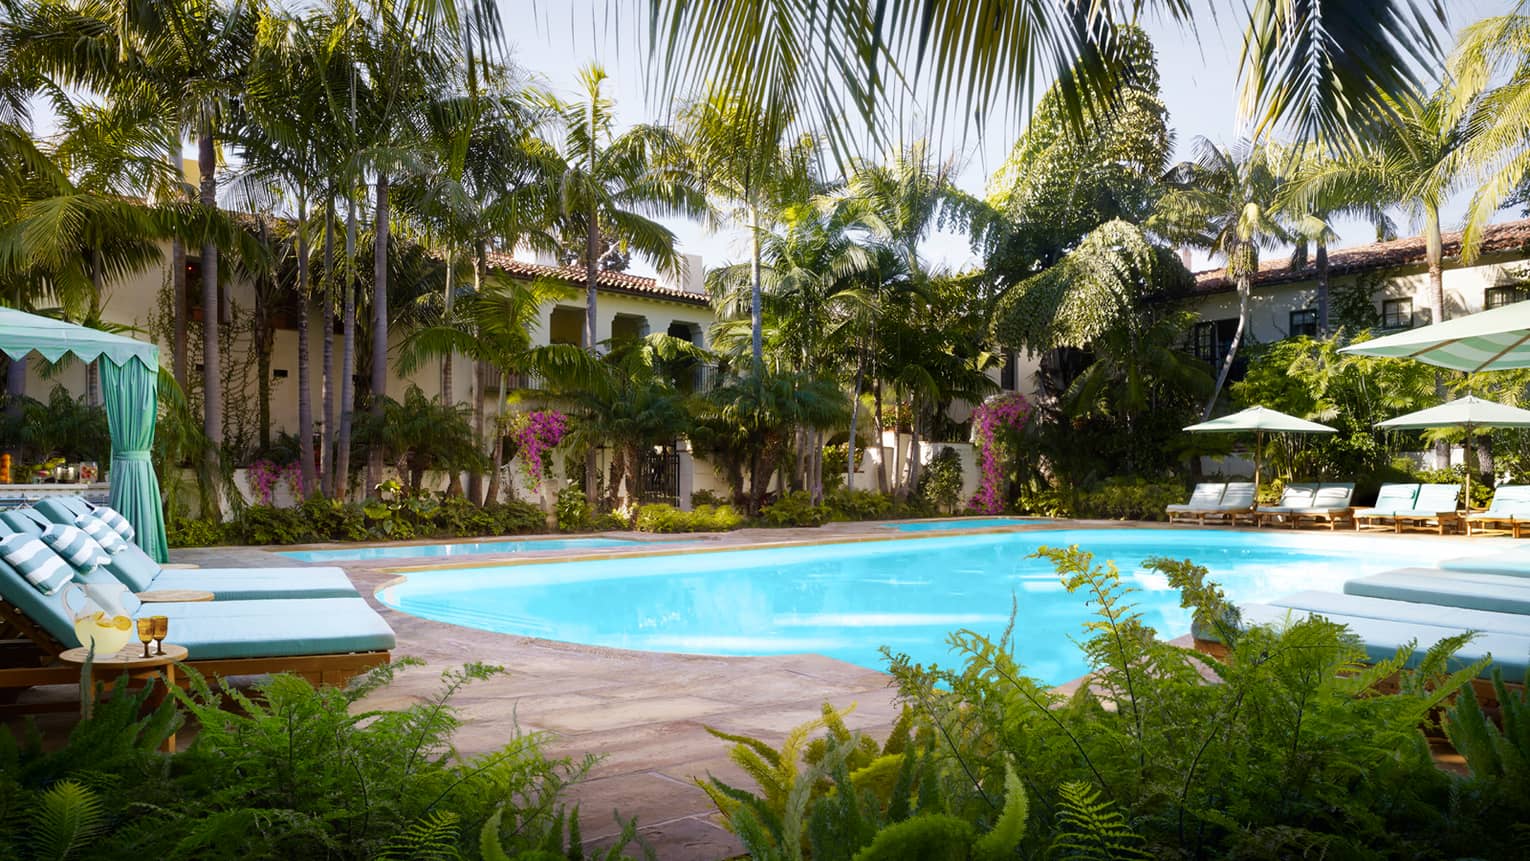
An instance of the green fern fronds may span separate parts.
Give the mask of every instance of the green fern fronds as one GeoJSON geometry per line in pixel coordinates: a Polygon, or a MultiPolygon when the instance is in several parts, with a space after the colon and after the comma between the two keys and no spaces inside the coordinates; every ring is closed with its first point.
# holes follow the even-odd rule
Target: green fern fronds
{"type": "Polygon", "coordinates": [[[1098,790],[1082,782],[1068,782],[1060,785],[1058,811],[1056,816],[1058,833],[1052,844],[1052,855],[1059,858],[1095,861],[1119,861],[1123,859],[1147,859],[1152,857],[1142,849],[1142,838],[1130,829],[1121,813],[1110,802],[1101,800],[1098,790]]]}
{"type": "Polygon", "coordinates": [[[853,861],[966,861],[975,836],[973,826],[964,820],[945,814],[922,814],[878,831],[872,842],[853,856],[853,861]]]}
{"type": "Polygon", "coordinates": [[[454,861],[460,857],[457,847],[460,820],[457,814],[449,811],[435,811],[413,822],[387,843],[377,857],[386,861],[454,861]]]}
{"type": "Polygon", "coordinates": [[[990,831],[978,840],[973,849],[973,858],[977,861],[996,861],[1013,856],[1025,832],[1029,811],[1027,796],[1022,783],[1012,767],[1007,765],[1005,772],[1005,796],[1004,805],[998,820],[990,831]]]}
{"type": "Polygon", "coordinates": [[[31,836],[31,846],[34,856],[39,859],[57,859],[57,861],[86,854],[91,840],[104,829],[106,817],[103,805],[95,792],[73,780],[62,780],[40,795],[31,836]]]}

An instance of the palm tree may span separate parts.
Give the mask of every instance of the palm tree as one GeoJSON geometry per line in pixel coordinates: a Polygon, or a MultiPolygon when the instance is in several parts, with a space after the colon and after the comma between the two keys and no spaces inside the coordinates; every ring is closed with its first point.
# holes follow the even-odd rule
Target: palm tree
{"type": "Polygon", "coordinates": [[[1220,364],[1215,384],[1203,410],[1203,417],[1209,417],[1231,370],[1246,331],[1252,286],[1259,268],[1259,250],[1290,241],[1291,234],[1280,218],[1276,200],[1284,179],[1280,173],[1281,165],[1268,146],[1243,142],[1229,150],[1200,137],[1194,144],[1194,159],[1174,166],[1166,178],[1168,187],[1150,224],[1156,231],[1174,240],[1205,249],[1223,259],[1226,277],[1235,284],[1239,299],[1238,323],[1220,364]]]}
{"type": "MultiPolygon", "coordinates": [[[[835,150],[843,153],[862,127],[883,131],[881,111],[891,93],[934,93],[937,121],[953,113],[981,125],[994,107],[1019,103],[1038,81],[1059,79],[1070,116],[1079,121],[1120,83],[1116,27],[1134,22],[1145,6],[1193,29],[1193,5],[1179,0],[1129,5],[1132,14],[1118,16],[1112,4],[1031,2],[1007,0],[901,0],[897,2],[761,3],[756,0],[661,0],[648,6],[651,65],[662,98],[700,90],[704,83],[732,93],[767,116],[786,116],[826,133],[835,150]]],[[[1446,31],[1446,4],[1431,0],[1294,0],[1238,6],[1236,14],[1247,13],[1243,58],[1241,110],[1262,131],[1283,121],[1301,138],[1353,139],[1353,130],[1388,116],[1387,96],[1417,85],[1420,69],[1429,68],[1441,55],[1438,33],[1446,31]]]]}
{"type": "Polygon", "coordinates": [[[1359,150],[1341,151],[1302,177],[1284,196],[1290,208],[1311,208],[1322,200],[1364,200],[1374,203],[1401,205],[1414,219],[1423,223],[1429,284],[1426,300],[1434,323],[1446,319],[1443,279],[1443,249],[1441,207],[1465,180],[1459,151],[1465,139],[1464,129],[1454,114],[1451,91],[1444,87],[1426,96],[1405,95],[1393,100],[1392,122],[1372,129],[1359,150]]]}
{"type": "Polygon", "coordinates": [[[607,74],[601,66],[592,64],[582,69],[579,76],[583,92],[582,101],[564,101],[549,97],[548,106],[559,116],[563,130],[561,175],[557,180],[559,197],[556,223],[565,242],[580,249],[574,255],[585,274],[586,296],[585,348],[596,349],[597,286],[603,258],[612,247],[642,255],[663,270],[677,272],[683,264],[670,231],[650,217],[701,215],[705,202],[679,137],[665,127],[641,124],[616,135],[614,102],[602,93],[607,74]]]}
{"type": "Polygon", "coordinates": [[[1524,2],[1519,2],[1511,14],[1487,18],[1470,25],[1458,35],[1456,50],[1450,61],[1453,113],[1464,116],[1465,140],[1454,156],[1457,164],[1470,171],[1477,186],[1468,208],[1460,249],[1464,260],[1474,259],[1483,231],[1495,213],[1511,198],[1526,202],[1526,178],[1530,173],[1530,118],[1521,107],[1530,96],[1530,15],[1524,2]]]}
{"type": "Polygon", "coordinates": [[[1308,244],[1313,245],[1316,294],[1315,300],[1318,332],[1325,336],[1331,331],[1328,244],[1338,237],[1331,226],[1333,218],[1345,215],[1363,218],[1375,227],[1378,241],[1396,238],[1396,227],[1386,209],[1393,201],[1378,189],[1366,186],[1351,188],[1330,185],[1311,195],[1302,195],[1301,190],[1309,178],[1326,174],[1334,157],[1312,148],[1300,148],[1287,153],[1286,181],[1277,197],[1278,204],[1289,221],[1292,235],[1296,240],[1292,263],[1294,267],[1305,266],[1308,244]]]}
{"type": "Polygon", "coordinates": [[[750,236],[750,309],[752,360],[758,365],[764,362],[762,310],[761,233],[769,229],[766,219],[793,191],[801,198],[812,192],[811,158],[815,143],[807,136],[790,146],[783,145],[789,124],[789,117],[764,115],[727,92],[713,92],[687,109],[681,116],[683,136],[708,194],[724,206],[736,207],[732,219],[744,222],[750,236]]]}

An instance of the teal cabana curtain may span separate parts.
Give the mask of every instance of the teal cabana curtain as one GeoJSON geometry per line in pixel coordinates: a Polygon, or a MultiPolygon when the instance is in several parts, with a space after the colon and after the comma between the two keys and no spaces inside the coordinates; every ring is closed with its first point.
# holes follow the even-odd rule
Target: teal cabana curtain
{"type": "Polygon", "coordinates": [[[169,560],[161,497],[151,457],[157,413],[157,373],[134,359],[120,365],[103,356],[99,362],[112,446],[109,499],[111,505],[134,526],[137,543],[152,557],[162,563],[169,560]]]}
{"type": "Polygon", "coordinates": [[[85,362],[98,361],[111,438],[110,503],[135,527],[137,543],[158,562],[169,561],[161,499],[151,457],[157,411],[158,347],[150,343],[0,306],[0,351],[17,360],[35,351],[52,363],[68,353],[85,362]]]}

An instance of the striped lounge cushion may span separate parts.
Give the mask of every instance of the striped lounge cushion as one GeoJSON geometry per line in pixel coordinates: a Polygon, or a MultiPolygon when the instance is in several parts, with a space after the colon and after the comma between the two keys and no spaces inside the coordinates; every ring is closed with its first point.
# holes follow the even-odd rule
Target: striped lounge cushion
{"type": "Polygon", "coordinates": [[[105,505],[96,505],[89,514],[103,522],[117,532],[120,537],[127,541],[133,541],[135,537],[135,530],[125,517],[114,509],[105,505]]]}
{"type": "Polygon", "coordinates": [[[110,561],[110,555],[84,531],[72,525],[53,524],[42,532],[42,540],[63,560],[78,571],[84,573],[110,561]]]}
{"type": "Polygon", "coordinates": [[[16,533],[0,539],[0,556],[42,594],[50,596],[56,594],[72,579],[74,571],[36,535],[16,533]]]}
{"type": "Polygon", "coordinates": [[[75,525],[95,541],[109,554],[115,554],[127,549],[127,542],[105,522],[91,514],[83,514],[75,519],[75,525]]]}

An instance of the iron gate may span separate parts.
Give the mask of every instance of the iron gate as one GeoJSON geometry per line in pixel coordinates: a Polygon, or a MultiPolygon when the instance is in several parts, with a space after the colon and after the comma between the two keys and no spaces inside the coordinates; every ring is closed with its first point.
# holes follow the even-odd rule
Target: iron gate
{"type": "Polygon", "coordinates": [[[672,505],[678,505],[679,457],[675,450],[667,448],[647,449],[640,454],[637,468],[638,498],[641,503],[666,503],[672,505]]]}

